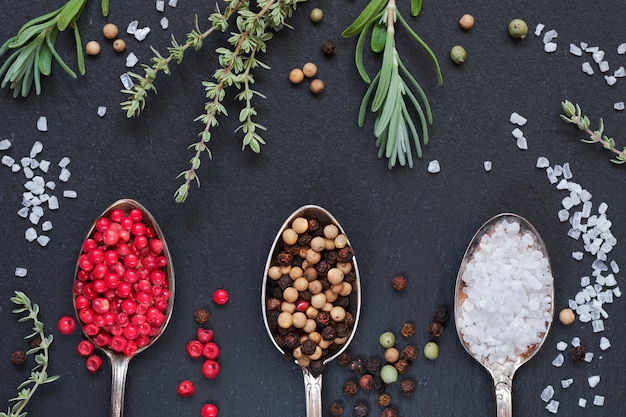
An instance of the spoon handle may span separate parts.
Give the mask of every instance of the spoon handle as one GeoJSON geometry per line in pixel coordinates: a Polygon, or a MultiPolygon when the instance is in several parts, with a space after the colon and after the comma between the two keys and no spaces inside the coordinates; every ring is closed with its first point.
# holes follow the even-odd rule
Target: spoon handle
{"type": "Polygon", "coordinates": [[[504,375],[499,378],[494,379],[494,383],[496,400],[496,405],[497,417],[512,417],[512,378],[504,375]]]}
{"type": "Polygon", "coordinates": [[[306,417],[322,417],[322,375],[314,377],[306,367],[301,367],[304,377],[306,404],[306,417]]]}
{"type": "Polygon", "coordinates": [[[111,401],[111,406],[110,417],[122,417],[124,406],[124,398],[126,378],[129,362],[132,357],[111,355],[109,357],[111,362],[112,372],[111,401]]]}

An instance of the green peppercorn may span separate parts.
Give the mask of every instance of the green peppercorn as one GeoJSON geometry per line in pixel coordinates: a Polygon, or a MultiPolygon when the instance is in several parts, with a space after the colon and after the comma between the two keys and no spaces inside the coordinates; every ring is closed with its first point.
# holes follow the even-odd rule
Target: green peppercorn
{"type": "Polygon", "coordinates": [[[390,384],[397,381],[398,377],[398,372],[396,368],[392,365],[387,364],[389,365],[382,366],[380,374],[381,378],[386,384],[390,384]]]}
{"type": "Polygon", "coordinates": [[[310,18],[312,22],[317,23],[321,21],[323,17],[323,11],[319,8],[313,8],[310,14],[310,18]]]}
{"type": "Polygon", "coordinates": [[[528,30],[528,25],[524,20],[520,19],[514,19],[509,23],[508,28],[509,33],[511,37],[518,39],[523,39],[527,36],[528,30]]]}
{"type": "Polygon", "coordinates": [[[391,332],[386,332],[382,334],[381,334],[379,338],[379,342],[382,347],[386,349],[389,348],[393,347],[395,343],[395,337],[393,333],[391,332]]]}
{"type": "Polygon", "coordinates": [[[460,64],[466,61],[467,53],[466,51],[462,46],[458,45],[457,45],[452,48],[451,49],[450,56],[452,60],[455,64],[460,64]]]}
{"type": "Polygon", "coordinates": [[[424,349],[424,356],[428,359],[433,360],[437,358],[439,354],[439,349],[438,345],[434,342],[429,342],[425,344],[424,349]]]}

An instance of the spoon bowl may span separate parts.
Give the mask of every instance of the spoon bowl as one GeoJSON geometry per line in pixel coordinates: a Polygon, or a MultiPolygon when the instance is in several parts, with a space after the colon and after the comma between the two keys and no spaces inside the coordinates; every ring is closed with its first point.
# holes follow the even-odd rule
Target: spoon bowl
{"type": "MultiPolygon", "coordinates": [[[[321,363],[321,367],[315,367],[309,366],[308,360],[295,361],[301,368],[303,374],[305,386],[306,410],[307,417],[322,417],[322,375],[323,367],[344,352],[350,343],[355,333],[359,319],[361,303],[360,276],[356,259],[353,254],[349,260],[351,272],[345,274],[350,276],[351,292],[344,297],[348,303],[344,310],[353,318],[349,334],[341,340],[341,344],[331,345],[323,356],[316,361],[321,363]]],[[[277,255],[285,249],[285,243],[282,236],[284,231],[291,228],[292,223],[298,218],[313,219],[318,221],[320,225],[334,225],[338,230],[338,234],[345,236],[344,230],[336,219],[324,208],[314,205],[305,205],[292,213],[283,224],[279,230],[270,249],[264,272],[261,300],[265,327],[274,345],[282,355],[290,355],[290,351],[278,343],[279,333],[267,317],[270,311],[267,305],[269,299],[273,297],[273,279],[269,277],[271,268],[277,265],[277,255]]],[[[352,248],[346,236],[345,248],[352,248]]]]}
{"type": "MultiPolygon", "coordinates": [[[[464,291],[466,287],[463,277],[475,254],[480,251],[481,240],[485,235],[491,236],[497,226],[504,222],[519,224],[519,233],[531,235],[533,244],[529,247],[540,252],[547,262],[547,272],[551,275],[551,269],[545,244],[534,227],[524,218],[512,213],[502,213],[490,219],[479,228],[468,246],[463,258],[457,277],[455,288],[455,301],[454,310],[456,327],[459,339],[467,352],[486,368],[493,378],[496,400],[497,417],[512,417],[512,381],[516,370],[533,357],[543,344],[550,328],[554,311],[554,287],[551,279],[546,286],[549,301],[545,306],[544,316],[546,317],[545,330],[537,334],[537,341],[529,344],[525,351],[519,352],[514,358],[507,356],[505,360],[497,361],[490,361],[488,357],[472,350],[466,339],[461,323],[463,315],[463,304],[469,297],[464,291]]],[[[503,275],[503,279],[510,278],[503,275]]]]}
{"type": "MultiPolygon", "coordinates": [[[[168,305],[163,312],[162,322],[158,327],[158,332],[150,334],[148,343],[137,348],[134,352],[127,354],[115,351],[110,348],[94,342],[94,337],[86,332],[84,323],[80,320],[79,313],[76,303],[76,292],[73,299],[75,313],[86,337],[108,357],[112,368],[111,407],[110,417],[121,417],[123,412],[125,385],[127,372],[130,360],[153,344],[162,335],[170,320],[174,304],[175,276],[170,254],[162,232],[157,222],[150,212],[138,202],[131,199],[120,199],[103,211],[99,218],[108,218],[114,210],[120,210],[127,215],[133,209],[139,209],[143,215],[142,221],[145,226],[153,230],[155,235],[162,243],[162,249],[160,253],[167,262],[165,266],[160,268],[165,274],[165,285],[170,294],[166,300],[168,305]]],[[[89,229],[86,240],[92,238],[97,231],[97,219],[89,229]]],[[[77,264],[74,277],[77,282],[80,269],[80,260],[77,264]]],[[[82,247],[79,258],[83,252],[82,247]]]]}

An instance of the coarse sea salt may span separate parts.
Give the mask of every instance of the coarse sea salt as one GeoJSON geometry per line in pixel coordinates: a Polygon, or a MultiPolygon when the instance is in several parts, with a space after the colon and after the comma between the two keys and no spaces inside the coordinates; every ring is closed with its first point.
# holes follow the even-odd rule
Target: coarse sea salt
{"type": "Polygon", "coordinates": [[[564,389],[568,388],[573,384],[573,380],[572,378],[568,378],[568,379],[561,380],[561,385],[564,389]]]}
{"type": "Polygon", "coordinates": [[[8,139],[4,139],[0,141],[0,150],[8,150],[11,146],[11,141],[8,139]]]}
{"type": "Polygon", "coordinates": [[[608,338],[604,337],[601,337],[600,339],[599,346],[602,351],[604,351],[608,349],[611,345],[611,344],[608,338]]]}
{"type": "Polygon", "coordinates": [[[596,395],[594,396],[593,405],[596,406],[600,406],[598,407],[604,406],[605,401],[605,397],[600,395],[596,395]]]}
{"type": "Polygon", "coordinates": [[[558,409],[560,404],[559,401],[555,400],[551,400],[546,406],[546,409],[550,412],[554,414],[556,414],[558,413],[558,409]]]}
{"type": "Polygon", "coordinates": [[[37,121],[36,125],[38,130],[44,132],[48,130],[47,119],[45,116],[41,116],[37,121]]]}
{"type": "Polygon", "coordinates": [[[163,0],[157,0],[155,6],[157,11],[162,12],[164,11],[165,1],[163,0]]]}
{"type": "Polygon", "coordinates": [[[138,63],[138,59],[136,55],[132,52],[131,52],[127,55],[126,60],[126,64],[125,62],[126,67],[133,67],[138,63]]]}
{"type": "Polygon", "coordinates": [[[624,110],[626,106],[625,107],[625,102],[621,101],[623,102],[618,102],[614,103],[613,108],[616,110],[620,111],[624,110]]]}
{"type": "Polygon", "coordinates": [[[536,163],[536,167],[539,168],[545,168],[549,167],[550,164],[548,159],[545,157],[538,157],[536,163]]]}
{"type": "Polygon", "coordinates": [[[99,106],[97,109],[97,113],[99,117],[103,117],[105,116],[107,111],[107,107],[103,106],[99,106]]]}
{"type": "Polygon", "coordinates": [[[540,36],[542,32],[545,27],[545,25],[541,23],[540,23],[536,25],[535,30],[534,32],[535,36],[540,36]]]}
{"type": "Polygon", "coordinates": [[[461,313],[457,323],[465,343],[479,361],[486,360],[490,363],[503,363],[508,359],[514,360],[528,350],[529,346],[540,342],[541,334],[545,333],[553,317],[548,313],[552,304],[551,294],[553,280],[547,259],[539,249],[535,237],[525,230],[520,230],[519,222],[504,219],[493,226],[489,233],[483,235],[466,265],[461,278],[464,284],[463,291],[467,296],[461,307],[461,313]]]}
{"type": "Polygon", "coordinates": [[[521,150],[527,150],[528,148],[527,140],[524,136],[520,136],[522,137],[517,138],[516,143],[517,147],[521,150]]]}
{"type": "Polygon", "coordinates": [[[540,397],[543,401],[547,403],[548,402],[553,398],[554,394],[554,389],[552,385],[547,385],[541,393],[540,397]]]}
{"type": "Polygon", "coordinates": [[[584,62],[581,67],[582,71],[587,74],[589,75],[593,75],[594,73],[594,71],[589,62],[584,62]]]}
{"type": "Polygon", "coordinates": [[[617,53],[621,55],[626,53],[626,42],[619,45],[618,45],[617,49],[617,53]]]}
{"type": "Polygon", "coordinates": [[[487,160],[483,162],[483,167],[486,172],[490,172],[492,169],[492,162],[488,160],[487,160]]]}
{"type": "Polygon", "coordinates": [[[582,56],[582,49],[578,46],[572,43],[569,47],[569,52],[574,55],[577,56],[582,56]]]}
{"type": "Polygon", "coordinates": [[[160,24],[161,28],[165,30],[166,29],[169,27],[169,19],[168,21],[167,17],[163,17],[160,21],[160,24]]]}
{"type": "Polygon", "coordinates": [[[15,272],[15,276],[21,278],[26,277],[27,273],[27,268],[21,267],[16,267],[15,272]]]}
{"type": "Polygon", "coordinates": [[[438,161],[439,160],[433,160],[429,162],[427,169],[429,173],[434,174],[440,172],[440,165],[438,161]]]}
{"type": "Polygon", "coordinates": [[[526,124],[527,120],[527,119],[516,112],[513,112],[510,116],[509,120],[511,124],[515,124],[520,126],[524,126],[526,124]]]}
{"type": "Polygon", "coordinates": [[[599,384],[600,380],[600,376],[598,375],[595,375],[588,377],[588,383],[590,387],[590,388],[594,388],[599,384]]]}
{"type": "Polygon", "coordinates": [[[557,49],[557,44],[554,42],[549,42],[544,45],[544,51],[548,53],[552,53],[556,51],[557,49]]]}
{"type": "Polygon", "coordinates": [[[578,406],[582,408],[585,408],[587,403],[587,400],[584,398],[579,398],[578,402],[578,406]]]}
{"type": "Polygon", "coordinates": [[[125,89],[130,90],[133,86],[134,84],[129,74],[128,73],[124,73],[120,75],[120,79],[125,89]]]}

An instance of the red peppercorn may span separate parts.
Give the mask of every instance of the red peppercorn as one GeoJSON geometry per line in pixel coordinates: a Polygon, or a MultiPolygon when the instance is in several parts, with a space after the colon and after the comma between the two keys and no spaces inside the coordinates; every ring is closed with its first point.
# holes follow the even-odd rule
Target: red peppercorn
{"type": "Polygon", "coordinates": [[[214,292],[213,297],[213,299],[215,303],[219,305],[223,305],[227,303],[229,298],[229,296],[228,292],[224,289],[218,289],[214,292]]]}
{"type": "Polygon", "coordinates": [[[179,383],[178,388],[178,394],[182,397],[188,397],[192,396],[195,392],[195,388],[192,382],[188,380],[184,380],[179,383]]]}
{"type": "Polygon", "coordinates": [[[161,253],[164,247],[164,243],[162,240],[155,238],[151,238],[149,244],[150,250],[153,254],[157,255],[161,253]]]}
{"type": "Polygon", "coordinates": [[[137,351],[138,347],[134,340],[128,340],[127,343],[126,347],[122,353],[126,356],[128,357],[131,356],[137,351]]]}
{"type": "Polygon", "coordinates": [[[110,339],[109,345],[112,350],[116,352],[121,352],[125,349],[127,344],[127,340],[125,337],[121,336],[115,336],[110,339]]]}
{"type": "Polygon", "coordinates": [[[101,367],[103,363],[102,359],[98,355],[94,354],[94,355],[89,356],[86,361],[86,366],[89,372],[94,373],[98,371],[101,367]]]}
{"type": "Polygon", "coordinates": [[[206,359],[216,359],[219,355],[219,348],[217,344],[213,342],[209,342],[204,345],[203,352],[203,354],[206,359]]]}
{"type": "Polygon", "coordinates": [[[134,208],[129,211],[129,217],[135,222],[141,222],[143,218],[143,214],[141,210],[139,209],[134,208]]]}
{"type": "Polygon", "coordinates": [[[204,417],[217,417],[218,413],[218,410],[216,406],[212,404],[205,404],[201,409],[201,416],[204,417]]]}
{"type": "Polygon", "coordinates": [[[68,316],[62,316],[59,320],[58,325],[58,329],[61,334],[66,336],[69,335],[75,331],[76,325],[75,321],[72,317],[68,316]]]}
{"type": "Polygon", "coordinates": [[[207,359],[203,364],[202,369],[202,373],[206,379],[215,379],[218,375],[220,371],[220,368],[219,363],[214,360],[210,359],[207,359]]]}
{"type": "Polygon", "coordinates": [[[124,214],[122,210],[118,209],[116,209],[111,212],[109,217],[113,222],[118,223],[124,218],[124,214]]]}
{"type": "Polygon", "coordinates": [[[212,341],[213,339],[214,334],[213,330],[200,327],[197,330],[197,332],[196,337],[199,342],[204,344],[212,341]]]}
{"type": "Polygon", "coordinates": [[[84,357],[87,357],[93,353],[94,349],[94,347],[92,343],[87,340],[84,340],[78,343],[77,349],[79,354],[84,357]]]}
{"type": "Polygon", "coordinates": [[[110,225],[110,221],[108,219],[104,218],[100,218],[96,221],[95,225],[97,230],[101,232],[102,232],[109,229],[110,225]]]}
{"type": "Polygon", "coordinates": [[[202,356],[203,356],[204,346],[201,342],[197,340],[193,340],[188,343],[186,347],[187,352],[190,357],[194,359],[198,358],[202,356]]]}

